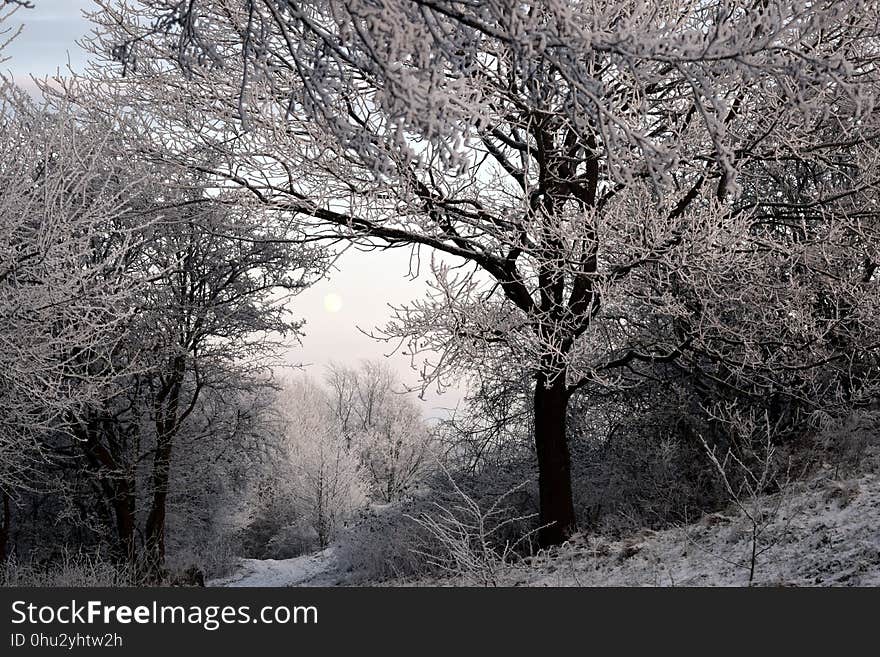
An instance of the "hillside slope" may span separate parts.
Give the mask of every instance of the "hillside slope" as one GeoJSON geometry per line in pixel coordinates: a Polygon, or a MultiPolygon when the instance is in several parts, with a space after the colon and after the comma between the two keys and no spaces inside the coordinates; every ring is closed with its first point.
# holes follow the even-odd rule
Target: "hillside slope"
{"type": "MultiPolygon", "coordinates": [[[[751,525],[742,513],[708,514],[692,525],[656,532],[645,531],[624,540],[610,541],[602,537],[578,536],[559,549],[508,569],[499,580],[498,584],[527,586],[748,586],[751,555],[751,525]]],[[[791,484],[782,498],[765,497],[766,507],[777,509],[758,542],[758,554],[753,585],[788,586],[843,585],[854,586],[880,586],[880,478],[872,473],[841,482],[826,475],[791,484]]]]}

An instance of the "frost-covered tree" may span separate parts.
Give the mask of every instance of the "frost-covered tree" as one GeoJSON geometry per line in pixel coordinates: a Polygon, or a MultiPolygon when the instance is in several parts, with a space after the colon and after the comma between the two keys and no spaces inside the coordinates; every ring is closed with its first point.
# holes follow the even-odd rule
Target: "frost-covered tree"
{"type": "Polygon", "coordinates": [[[347,444],[360,456],[363,475],[368,482],[372,498],[387,503],[400,499],[430,466],[432,434],[422,415],[422,409],[410,398],[402,394],[401,386],[392,369],[382,361],[365,361],[357,367],[347,367],[333,363],[328,369],[326,379],[331,409],[338,421],[347,444]]]}
{"type": "Polygon", "coordinates": [[[143,329],[154,355],[145,381],[154,441],[150,511],[146,523],[147,548],[161,561],[164,556],[164,521],[173,443],[187,417],[197,408],[202,390],[251,389],[263,384],[270,361],[280,347],[277,336],[296,336],[301,323],[292,320],[284,302],[307,285],[320,268],[321,258],[315,249],[292,249],[280,246],[253,216],[231,214],[208,203],[204,209],[193,211],[191,206],[175,211],[178,216],[168,222],[154,252],[155,266],[171,272],[150,290],[149,306],[152,311],[143,329]]]}
{"type": "Polygon", "coordinates": [[[341,424],[332,411],[326,391],[307,378],[289,382],[278,398],[278,409],[282,418],[282,433],[280,440],[279,468],[275,475],[273,485],[287,492],[296,512],[315,533],[319,547],[326,547],[346,521],[359,509],[366,504],[368,487],[361,473],[358,455],[347,443],[341,424]]]}
{"type": "Polygon", "coordinates": [[[406,339],[415,358],[422,353],[426,383],[511,362],[533,377],[533,437],[539,473],[541,541],[546,545],[563,541],[575,529],[565,415],[572,393],[589,386],[624,388],[659,364],[691,368],[745,395],[785,394],[817,404],[821,398],[859,403],[872,398],[877,372],[856,362],[877,351],[877,67],[880,6],[873,0],[540,0],[533,2],[434,0],[192,0],[188,2],[98,0],[96,51],[122,64],[97,84],[119,83],[154,131],[144,150],[251,193],[250,201],[310,227],[313,236],[420,252],[433,277],[430,297],[400,309],[387,337],[406,339]]]}
{"type": "Polygon", "coordinates": [[[129,369],[108,367],[108,363],[123,338],[124,328],[135,315],[136,300],[155,272],[130,269],[129,264],[150,230],[154,219],[138,214],[127,189],[141,187],[146,173],[136,163],[123,161],[114,149],[111,127],[120,128],[120,121],[88,123],[69,103],[51,109],[36,102],[9,81],[0,82],[0,400],[0,490],[33,483],[44,461],[46,435],[69,430],[69,415],[106,398],[108,386],[129,369]]]}
{"type": "Polygon", "coordinates": [[[207,577],[224,576],[240,546],[239,537],[252,501],[249,497],[251,489],[276,454],[271,450],[272,436],[278,427],[278,417],[272,406],[277,392],[274,387],[254,385],[252,381],[230,382],[228,386],[203,388],[198,404],[175,439],[174,454],[170,467],[166,516],[166,565],[171,570],[195,564],[203,568],[207,577]]]}
{"type": "Polygon", "coordinates": [[[106,539],[124,559],[145,561],[157,575],[164,561],[167,506],[175,450],[187,449],[209,423],[217,443],[236,443],[241,437],[235,425],[244,425],[249,408],[230,406],[206,419],[202,395],[243,400],[271,382],[270,367],[285,338],[297,337],[301,323],[294,319],[286,302],[324,269],[322,250],[307,245],[290,249],[295,233],[265,222],[265,213],[237,209],[220,194],[207,194],[196,176],[147,161],[127,146],[137,142],[138,127],[116,97],[101,96],[101,112],[93,110],[97,100],[75,107],[67,99],[46,89],[51,101],[41,106],[10,82],[2,86],[0,178],[0,335],[2,371],[0,375],[0,488],[22,487],[29,479],[55,477],[64,518],[95,530],[102,523],[106,539]]]}
{"type": "Polygon", "coordinates": [[[334,364],[328,368],[323,385],[304,376],[286,381],[274,402],[278,417],[277,425],[266,438],[267,458],[249,490],[245,506],[250,510],[251,522],[245,534],[252,549],[261,552],[268,548],[270,554],[299,552],[313,546],[326,547],[355,513],[364,509],[371,500],[383,504],[400,500],[424,473],[428,465],[431,434],[416,403],[398,391],[398,382],[392,370],[381,361],[366,361],[352,367],[334,364]]]}
{"type": "MultiPolygon", "coordinates": [[[[143,558],[153,570],[162,567],[165,557],[167,508],[175,450],[185,449],[204,432],[215,436],[220,454],[224,435],[239,438],[235,432],[199,428],[223,421],[223,413],[204,419],[203,395],[245,398],[259,388],[271,384],[270,368],[285,338],[297,336],[301,323],[293,319],[285,303],[321,270],[321,252],[311,248],[293,249],[281,244],[292,237],[267,231],[257,215],[230,210],[217,198],[205,197],[195,181],[188,190],[179,183],[176,189],[166,182],[160,196],[149,199],[144,211],[157,217],[157,224],[132,266],[137,270],[160,272],[136,297],[138,315],[127,325],[112,362],[125,368],[131,362],[136,372],[118,381],[116,393],[109,403],[91,406],[76,415],[75,436],[87,463],[113,511],[121,549],[129,559],[143,558]],[[137,549],[135,538],[142,535],[143,551],[137,549]]],[[[247,411],[246,405],[223,410],[236,415],[247,411]]]]}

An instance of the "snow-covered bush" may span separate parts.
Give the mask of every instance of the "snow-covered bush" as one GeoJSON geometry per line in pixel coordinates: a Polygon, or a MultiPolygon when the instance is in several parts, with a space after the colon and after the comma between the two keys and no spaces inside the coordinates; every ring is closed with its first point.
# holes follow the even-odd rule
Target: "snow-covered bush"
{"type": "Polygon", "coordinates": [[[658,429],[651,432],[621,432],[602,442],[575,445],[572,454],[572,465],[575,502],[582,519],[581,528],[604,532],[617,532],[649,528],[661,528],[687,521],[724,503],[722,490],[698,445],[687,437],[658,429]]]}
{"type": "Polygon", "coordinates": [[[861,410],[841,419],[826,417],[816,417],[815,422],[818,426],[815,437],[816,447],[812,460],[819,454],[833,469],[835,478],[860,473],[865,468],[876,467],[876,459],[867,458],[872,451],[880,451],[880,410],[861,410]]]}
{"type": "Polygon", "coordinates": [[[336,546],[336,555],[343,569],[353,571],[355,579],[379,581],[391,578],[405,579],[428,575],[449,576],[460,565],[463,574],[483,583],[484,566],[497,567],[506,559],[531,552],[534,547],[529,539],[537,525],[534,513],[537,505],[533,466],[527,459],[499,461],[494,464],[495,474],[490,479],[473,473],[447,472],[439,467],[410,497],[391,504],[373,505],[362,514],[355,525],[341,534],[336,546]],[[459,540],[449,541],[455,531],[459,540]],[[485,523],[480,531],[481,518],[485,523]],[[474,568],[464,567],[469,562],[474,568]]]}
{"type": "Polygon", "coordinates": [[[450,476],[450,482],[456,494],[456,500],[452,506],[435,505],[435,511],[413,518],[434,540],[441,549],[440,555],[424,554],[430,564],[448,575],[458,577],[466,583],[483,586],[498,586],[501,575],[513,559],[519,556],[518,550],[527,545],[531,549],[533,536],[539,531],[539,526],[513,540],[504,538],[508,528],[537,517],[536,513],[523,516],[512,516],[504,505],[507,498],[515,494],[525,483],[503,494],[486,506],[482,506],[472,497],[455,484],[450,476]]]}
{"type": "Polygon", "coordinates": [[[178,548],[169,550],[166,565],[170,572],[181,573],[195,568],[203,573],[204,578],[211,579],[222,577],[230,574],[234,569],[238,561],[240,546],[238,538],[230,531],[225,531],[220,527],[216,527],[211,535],[203,537],[202,541],[188,543],[178,548]]]}
{"type": "Polygon", "coordinates": [[[286,559],[313,552],[321,547],[319,534],[307,520],[297,523],[285,525],[273,534],[266,544],[263,558],[276,559],[286,559]]]}
{"type": "Polygon", "coordinates": [[[439,548],[424,529],[411,519],[410,514],[433,508],[429,501],[411,499],[384,505],[372,505],[364,511],[354,525],[341,534],[335,546],[335,553],[341,570],[351,572],[354,583],[382,581],[393,579],[411,579],[436,573],[435,569],[424,556],[435,550],[439,554],[439,548]]]}

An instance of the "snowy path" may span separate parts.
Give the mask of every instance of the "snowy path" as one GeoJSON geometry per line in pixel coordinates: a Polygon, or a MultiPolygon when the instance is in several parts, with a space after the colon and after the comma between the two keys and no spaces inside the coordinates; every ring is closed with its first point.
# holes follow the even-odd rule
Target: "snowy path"
{"type": "Polygon", "coordinates": [[[239,571],[230,576],[208,582],[208,586],[221,587],[282,587],[305,586],[333,586],[341,583],[342,578],[336,568],[337,564],[332,547],[324,551],[284,560],[269,560],[241,559],[239,571]]]}

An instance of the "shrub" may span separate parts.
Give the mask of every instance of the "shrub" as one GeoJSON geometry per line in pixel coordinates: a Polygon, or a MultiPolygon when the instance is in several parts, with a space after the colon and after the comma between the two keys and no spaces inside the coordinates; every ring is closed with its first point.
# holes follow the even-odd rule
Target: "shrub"
{"type": "Polygon", "coordinates": [[[530,535],[535,528],[534,511],[537,507],[535,487],[529,478],[532,474],[532,466],[524,462],[508,460],[496,464],[493,477],[484,477],[476,473],[446,473],[441,470],[434,473],[408,498],[392,504],[374,505],[362,513],[357,523],[341,535],[336,545],[336,556],[341,567],[352,572],[353,581],[376,581],[459,574],[483,583],[485,574],[516,554],[531,552],[530,535]],[[484,521],[482,531],[478,528],[481,517],[484,521]]]}
{"type": "Polygon", "coordinates": [[[82,552],[72,552],[64,548],[53,560],[18,559],[12,554],[0,568],[0,587],[118,587],[137,586],[145,583],[132,567],[94,555],[82,552]]]}

